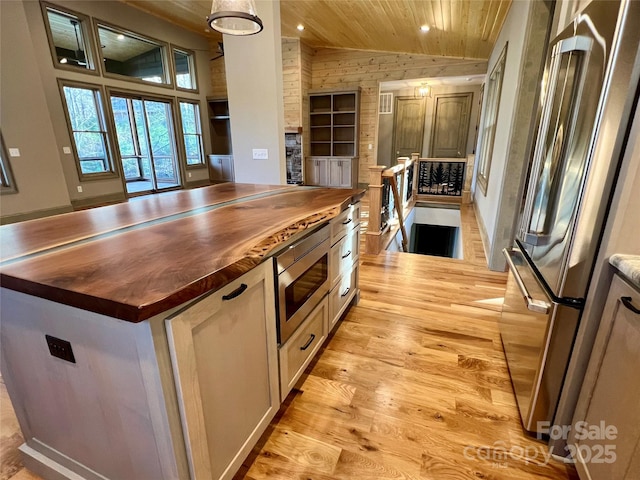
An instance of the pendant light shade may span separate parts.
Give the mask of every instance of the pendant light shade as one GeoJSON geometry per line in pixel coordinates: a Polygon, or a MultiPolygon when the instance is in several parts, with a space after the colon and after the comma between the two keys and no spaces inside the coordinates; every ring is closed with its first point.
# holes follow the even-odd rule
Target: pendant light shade
{"type": "Polygon", "coordinates": [[[263,24],[257,14],[254,0],[213,0],[211,14],[207,19],[208,24],[212,29],[224,34],[235,35],[250,35],[258,33],[263,29],[263,24]]]}

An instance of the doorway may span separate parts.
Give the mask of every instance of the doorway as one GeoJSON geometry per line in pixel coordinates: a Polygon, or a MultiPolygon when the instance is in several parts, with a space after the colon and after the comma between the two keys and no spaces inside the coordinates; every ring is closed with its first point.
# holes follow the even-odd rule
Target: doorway
{"type": "Polygon", "coordinates": [[[434,118],[430,152],[430,158],[462,158],[466,156],[473,92],[465,92],[453,94],[441,94],[435,96],[434,118]]]}
{"type": "Polygon", "coordinates": [[[394,117],[393,138],[393,145],[394,159],[398,157],[410,157],[412,153],[418,152],[422,152],[424,132],[425,106],[425,97],[420,97],[416,98],[412,97],[396,97],[396,108],[394,117]]]}
{"type": "Polygon", "coordinates": [[[157,192],[165,190],[179,188],[181,184],[173,122],[173,106],[171,101],[113,94],[110,99],[117,136],[117,140],[126,188],[127,196],[133,196],[157,192]]]}

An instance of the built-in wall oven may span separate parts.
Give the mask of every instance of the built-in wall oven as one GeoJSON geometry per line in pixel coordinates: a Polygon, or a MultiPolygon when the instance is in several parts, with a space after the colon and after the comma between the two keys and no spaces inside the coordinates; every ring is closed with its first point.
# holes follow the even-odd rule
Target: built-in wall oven
{"type": "Polygon", "coordinates": [[[329,291],[329,283],[328,267],[330,227],[327,225],[291,245],[284,251],[275,257],[275,265],[277,277],[277,305],[278,327],[278,341],[280,345],[284,344],[312,310],[329,291]]]}

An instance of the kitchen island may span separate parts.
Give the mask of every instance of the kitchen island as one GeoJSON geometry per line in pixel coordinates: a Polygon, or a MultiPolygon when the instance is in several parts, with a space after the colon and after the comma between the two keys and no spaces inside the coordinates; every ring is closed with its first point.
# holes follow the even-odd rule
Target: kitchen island
{"type": "MultiPolygon", "coordinates": [[[[317,188],[223,184],[196,190],[175,192],[116,205],[1,227],[2,373],[26,442],[21,448],[26,466],[45,478],[231,478],[278,410],[281,398],[279,355],[293,350],[315,353],[328,332],[330,312],[328,294],[297,330],[306,332],[322,328],[308,340],[295,334],[283,346],[277,342],[273,254],[300,238],[323,227],[336,222],[353,210],[364,191],[317,188]],[[301,347],[288,345],[294,340],[302,340],[301,347]]],[[[349,269],[340,268],[334,283],[339,286],[341,276],[357,279],[357,255],[349,255],[349,269]]],[[[337,304],[333,317],[344,311],[345,303],[356,298],[356,288],[345,288],[344,302],[337,304]]],[[[337,235],[331,239],[337,253],[344,240],[337,235]]],[[[296,376],[311,358],[305,356],[295,368],[296,376]]]]}

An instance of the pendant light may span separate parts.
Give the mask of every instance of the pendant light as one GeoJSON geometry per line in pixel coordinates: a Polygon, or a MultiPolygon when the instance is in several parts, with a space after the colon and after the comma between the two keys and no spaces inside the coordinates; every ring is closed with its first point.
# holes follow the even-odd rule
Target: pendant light
{"type": "Polygon", "coordinates": [[[264,28],[261,20],[257,15],[255,4],[254,0],[213,0],[211,14],[207,19],[207,23],[212,29],[224,34],[234,35],[238,36],[245,35],[250,35],[258,33],[264,28]]]}

